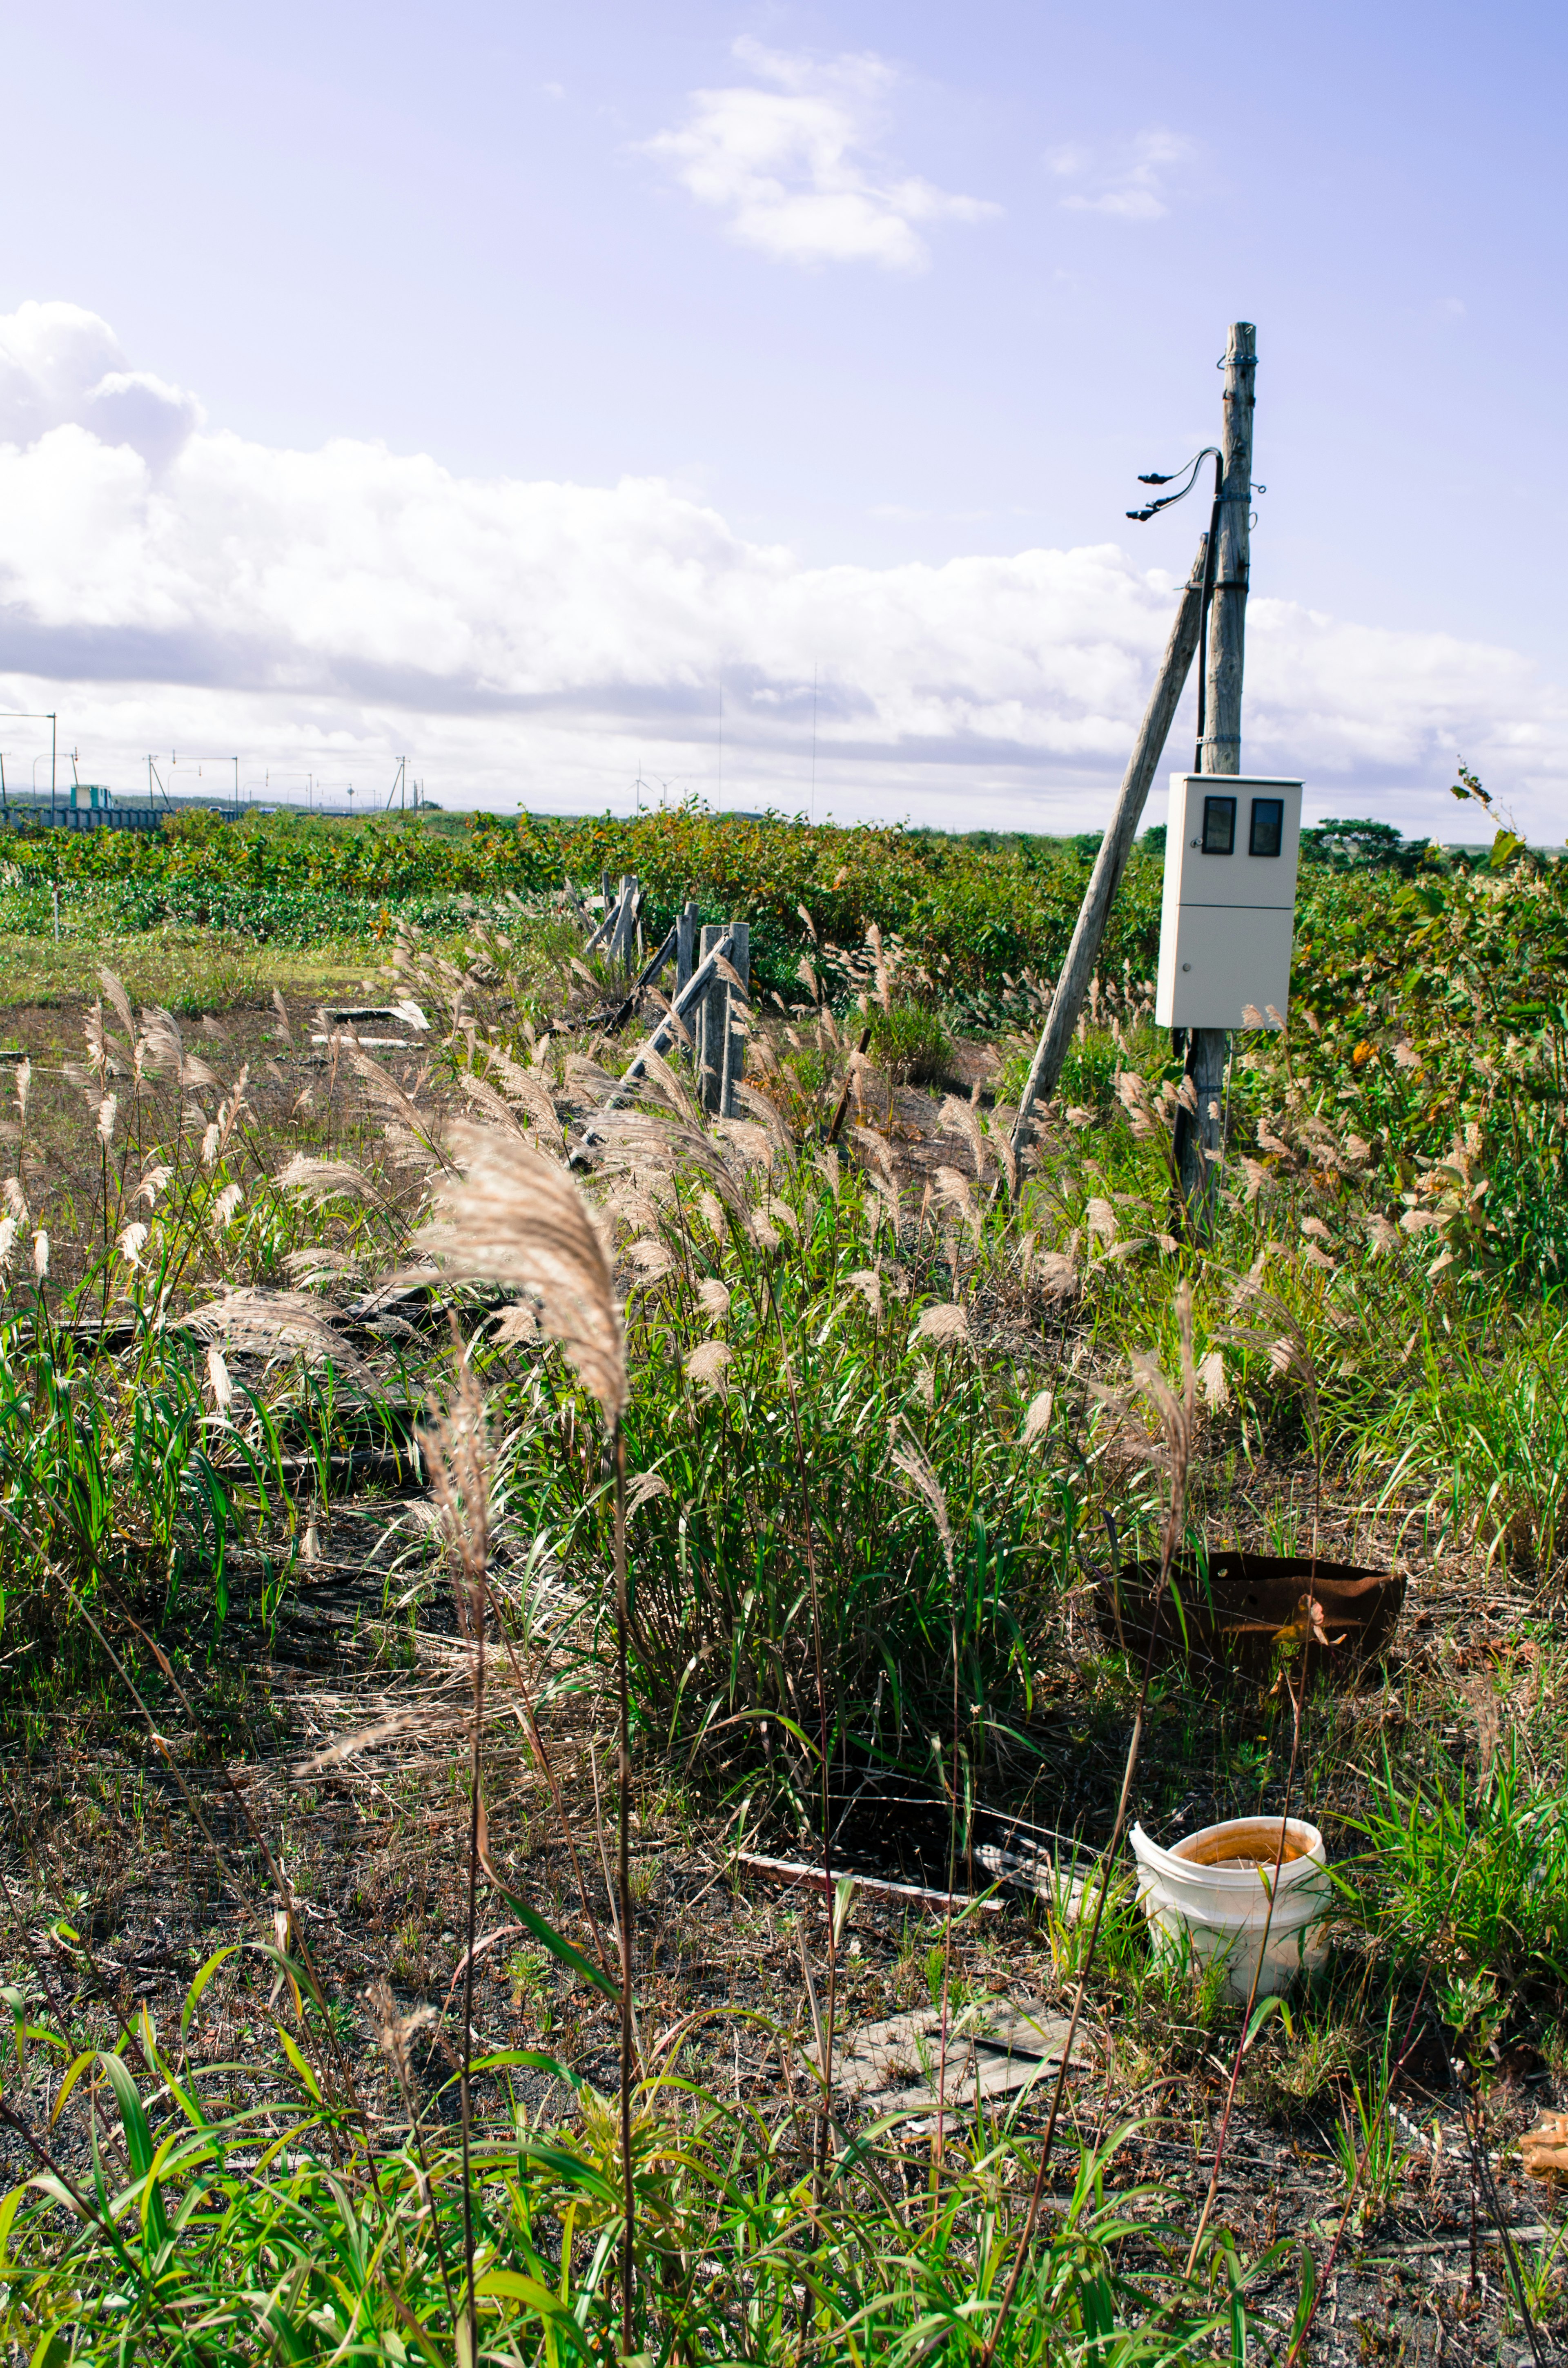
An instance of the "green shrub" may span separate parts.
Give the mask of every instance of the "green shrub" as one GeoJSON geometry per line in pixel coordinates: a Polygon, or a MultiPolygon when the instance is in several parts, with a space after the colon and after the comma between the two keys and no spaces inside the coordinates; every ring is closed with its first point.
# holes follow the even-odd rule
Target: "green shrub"
{"type": "Polygon", "coordinates": [[[895,1002],[889,1011],[874,1006],[870,1017],[870,1058],[898,1082],[934,1087],[941,1085],[948,1076],[952,1057],[952,1043],[938,1012],[929,1006],[912,1001],[895,1002]]]}

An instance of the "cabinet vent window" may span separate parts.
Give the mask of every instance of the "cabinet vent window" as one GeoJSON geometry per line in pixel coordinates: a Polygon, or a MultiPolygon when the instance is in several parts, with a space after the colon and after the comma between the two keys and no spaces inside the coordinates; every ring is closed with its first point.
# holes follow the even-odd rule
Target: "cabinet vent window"
{"type": "MultiPolygon", "coordinates": [[[[1207,854],[1229,855],[1233,851],[1237,801],[1234,796],[1207,795],[1204,802],[1202,851],[1207,854]]],[[[1277,815],[1279,811],[1278,803],[1274,801],[1277,815]]],[[[1255,833],[1256,807],[1255,803],[1255,833]]]]}
{"type": "Polygon", "coordinates": [[[1252,801],[1249,850],[1254,857],[1278,857],[1281,851],[1284,807],[1282,799],[1256,798],[1252,801]]]}

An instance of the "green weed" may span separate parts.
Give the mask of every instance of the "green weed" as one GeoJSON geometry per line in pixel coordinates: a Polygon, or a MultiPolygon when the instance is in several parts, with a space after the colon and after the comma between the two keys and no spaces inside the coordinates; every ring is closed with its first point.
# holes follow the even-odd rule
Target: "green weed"
{"type": "Polygon", "coordinates": [[[1381,1928],[1401,1960],[1461,1984],[1494,1980],[1511,1987],[1568,1981],[1568,1829],[1562,1786],[1533,1776],[1522,1759],[1517,1736],[1511,1736],[1479,1777],[1435,1756],[1406,1788],[1399,1784],[1388,1757],[1369,1780],[1370,1802],[1358,1824],[1369,1846],[1381,1928]]]}

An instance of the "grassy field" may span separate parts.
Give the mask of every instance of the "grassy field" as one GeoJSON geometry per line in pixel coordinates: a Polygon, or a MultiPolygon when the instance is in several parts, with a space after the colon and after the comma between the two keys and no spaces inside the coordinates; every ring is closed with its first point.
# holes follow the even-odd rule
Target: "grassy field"
{"type": "Polygon", "coordinates": [[[1481,862],[1325,835],[1303,870],[1290,1031],[1237,1040],[1211,1243],[1180,1238],[1169,1164],[1180,1069],[1151,1018],[1157,851],[1139,852],[1062,1092],[1020,1176],[1009,1170],[1009,1116],[1093,849],[680,816],[588,825],[263,825],[17,845],[0,883],[7,964],[0,1326],[0,1579],[7,2074],[0,2276],[6,2341],[48,2368],[78,2359],[1075,2361],[1542,2357],[1568,2302],[1555,2191],[1528,2175],[1517,2143],[1568,2082],[1562,1561],[1568,1516],[1564,1144],[1568,881],[1506,837],[1481,862]],[[1326,1971],[1279,2010],[1255,2013],[1150,1951],[1124,1840],[1288,1807],[1324,1830],[1337,1898],[1326,1971]],[[714,1129],[691,1105],[682,1060],[585,1134],[649,1018],[610,1029],[622,983],[582,961],[562,894],[625,868],[649,882],[651,934],[687,892],[757,932],[745,1116],[714,1129]],[[1233,1548],[1393,1573],[1403,1601],[1375,1655],[1297,1612],[1226,1656],[1129,1645],[1112,1576],[1165,1554],[1188,1573],[1233,1548]],[[1017,2005],[1080,2022],[1068,2066],[980,2107],[948,2102],[971,2039],[1017,2005]],[[858,2107],[841,2071],[865,2027],[919,2009],[930,2107],[858,2107]],[[1057,1873],[1039,1892],[994,1887],[996,1842],[1023,1835],[1057,1873]],[[825,1864],[828,1896],[771,1886],[747,1856],[825,1864]],[[412,1004],[429,1021],[332,1021],[333,1002],[412,1004]]]}

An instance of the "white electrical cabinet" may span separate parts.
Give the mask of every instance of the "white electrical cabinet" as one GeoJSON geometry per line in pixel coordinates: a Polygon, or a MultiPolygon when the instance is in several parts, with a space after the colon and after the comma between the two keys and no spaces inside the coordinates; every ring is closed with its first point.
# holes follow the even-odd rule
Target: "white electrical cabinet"
{"type": "Polygon", "coordinates": [[[1248,1025],[1244,1010],[1287,1012],[1299,850],[1302,786],[1300,781],[1201,774],[1174,774],[1166,837],[1155,1019],[1161,1027],[1236,1030],[1248,1025]]]}

